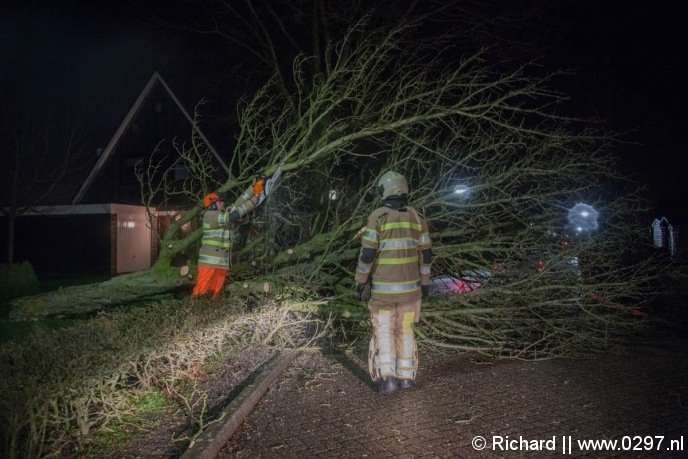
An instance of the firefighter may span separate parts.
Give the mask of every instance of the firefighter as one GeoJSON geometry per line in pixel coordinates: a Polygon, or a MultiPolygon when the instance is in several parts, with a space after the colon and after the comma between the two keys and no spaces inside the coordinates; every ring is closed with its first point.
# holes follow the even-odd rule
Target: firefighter
{"type": "Polygon", "coordinates": [[[247,189],[234,203],[228,210],[223,199],[217,192],[211,192],[203,197],[203,204],[205,209],[202,221],[203,229],[201,248],[199,252],[197,280],[192,292],[192,298],[211,292],[213,299],[217,299],[222,291],[229,268],[229,258],[232,241],[233,226],[243,217],[248,214],[261,204],[266,198],[270,188],[265,186],[265,179],[257,178],[252,186],[247,189]]]}
{"type": "Polygon", "coordinates": [[[380,393],[393,393],[398,387],[409,389],[415,379],[418,366],[417,346],[412,326],[420,320],[421,298],[426,298],[429,292],[432,257],[431,242],[426,220],[413,208],[407,205],[408,185],[404,176],[394,171],[388,171],[379,178],[378,187],[382,194],[383,204],[369,215],[362,237],[362,247],[355,275],[357,298],[368,302],[373,328],[373,335],[370,342],[368,362],[371,379],[378,382],[380,393]]]}

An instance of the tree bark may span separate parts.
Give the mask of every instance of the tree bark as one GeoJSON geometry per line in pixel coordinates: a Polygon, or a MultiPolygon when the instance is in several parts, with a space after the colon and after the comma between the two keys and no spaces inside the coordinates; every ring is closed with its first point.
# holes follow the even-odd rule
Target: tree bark
{"type": "Polygon", "coordinates": [[[149,269],[144,271],[122,275],[104,282],[63,288],[34,296],[19,298],[12,301],[9,317],[9,321],[27,321],[48,318],[62,318],[83,316],[108,307],[134,303],[170,294],[176,290],[191,286],[193,282],[186,276],[179,276],[179,270],[168,269],[165,274],[158,270],[149,269]]]}

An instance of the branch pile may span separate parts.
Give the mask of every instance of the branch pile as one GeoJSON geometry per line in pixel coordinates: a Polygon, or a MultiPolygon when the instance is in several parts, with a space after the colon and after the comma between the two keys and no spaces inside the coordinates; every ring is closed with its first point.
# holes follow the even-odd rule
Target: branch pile
{"type": "MultiPolygon", "coordinates": [[[[200,432],[206,424],[205,416],[212,407],[208,399],[208,389],[198,380],[214,359],[223,358],[252,345],[281,349],[308,346],[328,329],[328,324],[308,313],[296,314],[272,302],[252,312],[239,300],[217,303],[198,301],[190,307],[188,301],[153,302],[129,311],[117,309],[99,314],[94,318],[63,329],[38,332],[20,341],[3,343],[0,353],[0,454],[6,458],[64,456],[63,448],[88,456],[87,449],[97,433],[122,423],[137,427],[141,400],[159,394],[172,406],[185,414],[188,424],[185,431],[191,436],[200,432]]],[[[255,360],[256,368],[263,362],[255,360]]]]}

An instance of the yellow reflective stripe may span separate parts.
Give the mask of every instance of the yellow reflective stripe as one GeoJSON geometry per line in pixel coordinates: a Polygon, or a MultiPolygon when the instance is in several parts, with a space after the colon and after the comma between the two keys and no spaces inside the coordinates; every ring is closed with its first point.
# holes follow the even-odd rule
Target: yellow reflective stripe
{"type": "Polygon", "coordinates": [[[407,222],[392,222],[390,223],[385,223],[381,225],[381,231],[385,231],[393,229],[412,229],[420,231],[423,229],[419,223],[407,222]]]}
{"type": "Polygon", "coordinates": [[[413,263],[418,263],[418,255],[415,256],[399,258],[389,258],[379,257],[377,261],[378,265],[397,265],[413,263]]]}
{"type": "Polygon", "coordinates": [[[370,229],[366,229],[363,234],[362,236],[362,240],[366,240],[372,242],[377,243],[379,238],[378,233],[374,230],[370,229]]]}
{"type": "Polygon", "coordinates": [[[403,314],[402,324],[402,328],[404,333],[410,333],[411,331],[411,325],[413,322],[415,318],[415,312],[411,311],[408,311],[403,314]]]}

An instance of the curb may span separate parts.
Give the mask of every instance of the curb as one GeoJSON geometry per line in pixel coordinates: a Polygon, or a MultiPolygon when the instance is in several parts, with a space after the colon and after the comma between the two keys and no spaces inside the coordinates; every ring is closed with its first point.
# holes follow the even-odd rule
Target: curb
{"type": "Polygon", "coordinates": [[[225,421],[211,426],[196,439],[180,457],[180,459],[214,459],[228,440],[267,391],[269,387],[281,374],[301,351],[291,351],[282,354],[276,363],[259,374],[254,382],[246,386],[240,393],[222,412],[221,417],[225,421]]]}

